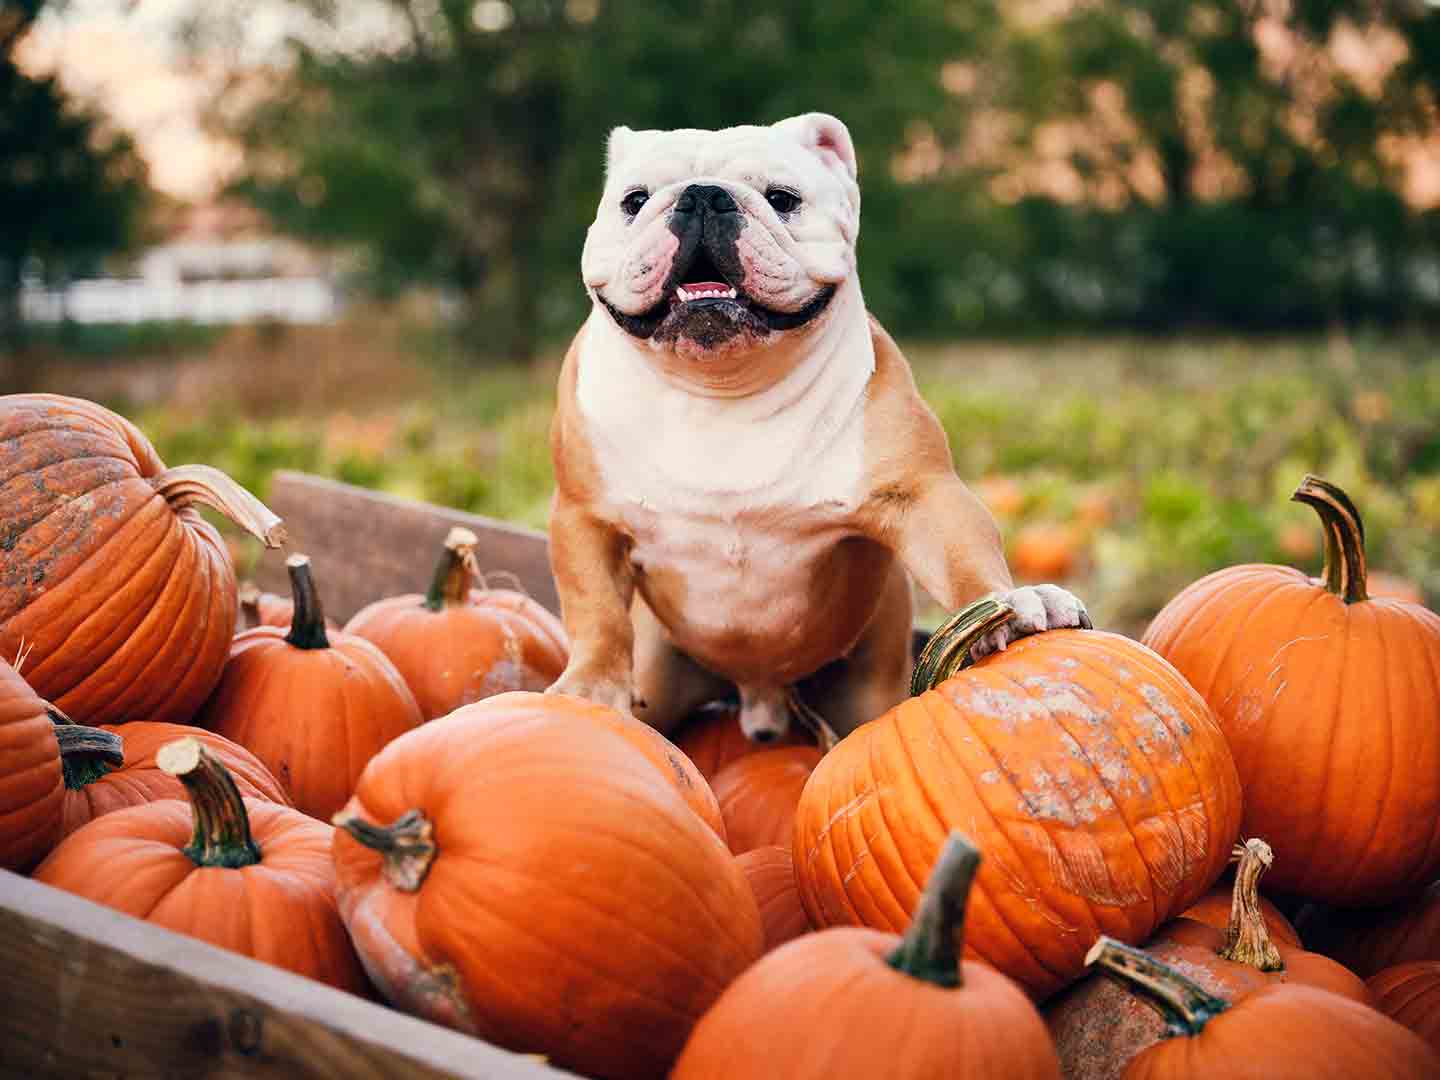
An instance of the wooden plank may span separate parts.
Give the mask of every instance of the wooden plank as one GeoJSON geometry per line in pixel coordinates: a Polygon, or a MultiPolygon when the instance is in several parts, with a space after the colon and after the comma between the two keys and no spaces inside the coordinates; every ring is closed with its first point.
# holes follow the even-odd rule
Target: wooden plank
{"type": "MultiPolygon", "coordinates": [[[[296,472],[283,471],[276,474],[266,503],[283,518],[290,540],[287,550],[309,554],[328,615],[343,623],[361,607],[382,597],[426,590],[448,529],[459,524],[474,531],[482,541],[476,554],[482,570],[512,573],[526,592],[557,614],[558,600],[549,567],[548,542],[544,533],[487,517],[439,507],[296,472]]],[[[254,577],[263,589],[288,595],[283,551],[264,553],[254,577]]],[[[513,584],[498,577],[496,584],[513,584]]]]}
{"type": "Polygon", "coordinates": [[[31,1077],[92,1076],[390,1078],[466,1077],[493,1080],[559,1080],[574,1075],[280,969],[144,922],[18,875],[0,872],[0,1075],[31,1077]]]}

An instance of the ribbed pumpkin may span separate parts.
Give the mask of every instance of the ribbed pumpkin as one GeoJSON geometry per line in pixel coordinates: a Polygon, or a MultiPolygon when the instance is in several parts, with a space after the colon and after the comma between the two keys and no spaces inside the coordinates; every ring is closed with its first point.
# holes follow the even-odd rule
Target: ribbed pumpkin
{"type": "Polygon", "coordinates": [[[1416,604],[1367,596],[1363,525],[1354,506],[1340,488],[1307,476],[1293,497],[1316,508],[1325,530],[1325,564],[1321,581],[1282,566],[1246,565],[1218,571],[1192,584],[1165,606],[1143,639],[1177,667],[1214,708],[1233,752],[1245,795],[1243,831],[1265,837],[1279,852],[1270,885],[1280,891],[1340,905],[1376,906],[1413,892],[1440,873],[1440,617],[1416,604]]]}
{"type": "Polygon", "coordinates": [[[498,588],[472,588],[479,576],[474,553],[478,540],[474,533],[459,527],[451,530],[427,593],[397,596],[372,603],[354,615],[344,629],[373,642],[392,661],[414,693],[426,720],[442,716],[462,705],[511,690],[543,690],[560,676],[568,659],[568,643],[560,620],[524,593],[498,588]]]}
{"type": "Polygon", "coordinates": [[[789,848],[793,841],[794,819],[801,792],[822,755],[816,747],[796,746],[764,751],[743,757],[727,766],[715,777],[712,785],[725,825],[725,834],[732,851],[739,854],[767,844],[789,848]]]}
{"type": "Polygon", "coordinates": [[[284,538],[278,519],[243,489],[214,469],[194,464],[167,469],[143,434],[127,420],[91,402],[52,395],[0,396],[0,500],[6,509],[0,527],[0,655],[31,654],[25,677],[37,693],[67,713],[99,725],[133,719],[187,722],[217,683],[236,624],[236,584],[231,559],[217,532],[192,508],[198,504],[218,510],[272,547],[284,538]]]}
{"type": "Polygon", "coordinates": [[[1308,906],[1296,917],[1300,931],[1309,946],[1337,960],[1365,979],[1388,967],[1413,961],[1440,961],[1440,882],[1435,882],[1418,895],[1380,910],[1355,910],[1331,909],[1315,905],[1308,906]]]}
{"type": "Polygon", "coordinates": [[[1040,1018],[1021,988],[986,965],[962,959],[966,907],[980,854],[958,834],[944,846],[905,937],[861,928],[836,928],[804,936],[767,955],[737,980],[696,1028],[672,1074],[672,1080],[732,1080],[737,1077],[773,1077],[788,1080],[911,1080],[915,1078],[965,1077],[969,1080],[1018,1080],[1060,1077],[1055,1054],[1040,1018]]]}
{"type": "Polygon", "coordinates": [[[1101,938],[1088,958],[1161,1012],[1170,1036],[1138,1053],[1123,1074],[1127,1080],[1209,1080],[1220,1077],[1252,1077],[1256,1080],[1411,1080],[1440,1075],[1440,1056],[1415,1034],[1366,1005],[1328,992],[1292,983],[1272,984],[1233,1002],[1211,994],[1177,970],[1112,939],[1101,938]]]}
{"type": "Polygon", "coordinates": [[[120,810],[93,821],[65,839],[35,871],[35,879],[153,923],[354,992],[365,992],[366,982],[338,914],[330,855],[332,828],[288,807],[265,801],[243,799],[224,765],[196,738],[169,743],[158,752],[159,766],[186,786],[190,802],[166,799],[120,810]]]}
{"type": "Polygon", "coordinates": [[[814,736],[801,725],[792,723],[778,740],[762,743],[750,739],[741,728],[739,722],[739,707],[737,703],[725,701],[706,704],[689,716],[675,736],[675,744],[690,758],[707,781],[712,781],[723,768],[742,757],[769,749],[793,745],[814,745],[814,736]]]}
{"type": "Polygon", "coordinates": [[[1389,967],[1369,979],[1367,985],[1376,1000],[1376,1006],[1382,1013],[1424,1038],[1435,1050],[1440,1051],[1440,961],[1421,961],[1389,967]]]}
{"type": "Polygon", "coordinates": [[[772,845],[752,849],[736,857],[736,863],[745,875],[758,906],[765,934],[765,947],[767,952],[809,931],[810,925],[801,903],[795,881],[791,854],[788,848],[772,845]]]}
{"type": "Polygon", "coordinates": [[[967,939],[972,952],[1043,998],[1080,974],[1086,949],[1102,932],[1142,942],[1163,921],[1194,903],[1224,870],[1239,826],[1240,796],[1234,765],[1210,710],[1173,668],[1143,646],[1117,635],[1091,630],[1059,630],[1026,637],[955,675],[974,641],[1013,613],[1005,605],[986,599],[968,607],[939,630],[916,667],[915,689],[946,680],[853,732],[821,761],[804,789],[796,819],[794,852],[797,880],[812,926],[854,924],[903,929],[918,898],[919,869],[932,864],[950,828],[965,828],[989,854],[972,906],[967,939]]]}
{"type": "Polygon", "coordinates": [[[65,789],[59,761],[59,747],[54,732],[56,720],[62,718],[49,703],[40,698],[11,665],[0,660],[0,867],[12,870],[25,870],[49,852],[58,840],[65,789]]]}
{"type": "Polygon", "coordinates": [[[235,635],[231,655],[215,693],[195,721],[250,750],[284,784],[297,808],[325,821],[343,806],[362,770],[373,755],[394,738],[421,725],[422,718],[414,697],[394,667],[371,642],[342,632],[329,636],[307,556],[296,554],[287,560],[296,608],[290,631],[263,625],[235,635]]]}
{"type": "Polygon", "coordinates": [[[694,1024],[732,979],[761,954],[764,940],[756,904],[732,856],[641,752],[583,713],[597,707],[562,695],[506,694],[461,708],[396,740],[370,762],[338,823],[334,852],[342,914],[371,977],[393,1005],[516,1050],[544,1054],[557,1066],[600,1077],[663,1077],[694,1024]]]}

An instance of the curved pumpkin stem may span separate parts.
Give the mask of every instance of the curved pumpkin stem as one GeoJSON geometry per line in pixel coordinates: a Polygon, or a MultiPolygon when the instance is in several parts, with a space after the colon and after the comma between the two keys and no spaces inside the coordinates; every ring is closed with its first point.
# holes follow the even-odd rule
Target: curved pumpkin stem
{"type": "Polygon", "coordinates": [[[913,671],[910,692],[912,696],[925,692],[967,667],[972,661],[969,651],[982,636],[1013,618],[1015,611],[1008,605],[992,598],[985,598],[972,603],[952,616],[934,632],[921,652],[913,671]]]}
{"type": "Polygon", "coordinates": [[[438,851],[433,840],[433,826],[419,809],[407,811],[388,826],[375,825],[350,812],[341,810],[332,819],[332,824],[344,830],[359,843],[382,854],[384,876],[391,885],[404,892],[418,891],[438,851]]]}
{"type": "Polygon", "coordinates": [[[1165,1020],[1168,1036],[1198,1035],[1210,1020],[1231,1007],[1227,1001],[1209,993],[1192,980],[1146,953],[1107,936],[1101,936],[1087,954],[1085,961],[1088,966],[1097,966],[1156,1009],[1165,1020]]]}
{"type": "Polygon", "coordinates": [[[194,824],[191,841],[182,851],[201,867],[239,868],[261,862],[261,852],[251,835],[248,817],[241,794],[226,767],[194,737],[185,737],[166,744],[156,754],[157,767],[184,783],[190,797],[194,824]]]}
{"type": "Polygon", "coordinates": [[[467,600],[474,581],[478,574],[475,557],[475,550],[479,542],[478,537],[470,530],[458,526],[451,529],[444,542],[444,548],[423,605],[431,611],[438,612],[449,606],[463,605],[467,600]]]}
{"type": "Polygon", "coordinates": [[[124,765],[123,740],[119,735],[101,729],[73,723],[68,720],[56,721],[52,714],[51,719],[55,724],[54,731],[60,750],[63,780],[67,790],[78,790],[124,765]]]}
{"type": "Polygon", "coordinates": [[[294,605],[290,631],[284,639],[291,645],[301,649],[324,649],[330,647],[322,605],[311,573],[309,556],[297,553],[287,558],[286,565],[291,585],[294,605]]]}
{"type": "Polygon", "coordinates": [[[268,548],[278,548],[285,543],[287,536],[281,519],[252,494],[224,473],[210,466],[193,464],[170,468],[150,479],[153,488],[176,509],[198,504],[218,511],[260,541],[268,548]]]}
{"type": "Polygon", "coordinates": [[[1219,954],[1224,959],[1246,964],[1265,972],[1284,971],[1284,963],[1270,936],[1260,905],[1258,885],[1260,879],[1273,862],[1273,850],[1263,840],[1252,838],[1235,847],[1234,854],[1239,859],[1232,896],[1232,910],[1226,934],[1226,944],[1219,954]]]}
{"type": "Polygon", "coordinates": [[[970,889],[981,862],[981,854],[959,831],[950,834],[931,873],[911,923],[901,943],[886,960],[890,966],[909,975],[943,987],[962,986],[961,963],[964,941],[964,922],[970,889]]]}
{"type": "Polygon", "coordinates": [[[1324,532],[1324,560],[1322,574],[1327,591],[1342,597],[1347,604],[1368,600],[1364,527],[1358,509],[1342,489],[1320,478],[1307,474],[1292,495],[1292,500],[1310,505],[1319,514],[1324,532]]]}

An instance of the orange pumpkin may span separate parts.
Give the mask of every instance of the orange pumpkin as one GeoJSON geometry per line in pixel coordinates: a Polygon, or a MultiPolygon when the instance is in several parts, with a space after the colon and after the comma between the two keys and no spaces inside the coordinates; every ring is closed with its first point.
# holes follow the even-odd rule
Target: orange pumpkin
{"type": "Polygon", "coordinates": [[[472,589],[477,576],[474,550],[479,541],[473,532],[459,527],[451,530],[428,593],[393,597],[372,603],[352,617],[345,630],[373,642],[392,662],[411,688],[427,720],[442,716],[465,704],[510,690],[543,690],[558,678],[568,659],[568,643],[560,619],[523,593],[502,589],[472,589]]]}
{"type": "Polygon", "coordinates": [[[1171,661],[1213,706],[1231,747],[1245,794],[1243,832],[1266,837],[1279,853],[1270,884],[1277,890],[1335,904],[1372,907],[1416,891],[1440,872],[1440,687],[1440,617],[1416,604],[1367,597],[1363,527],[1355,507],[1339,488],[1307,476],[1294,495],[1317,510],[1325,528],[1325,570],[1320,582],[1288,567],[1249,564],[1215,572],[1186,588],[1162,610],[1145,634],[1145,642],[1171,661]]]}
{"type": "Polygon", "coordinates": [[[811,930],[796,887],[791,854],[788,848],[772,845],[752,849],[736,857],[736,862],[746,877],[758,905],[765,935],[765,950],[769,951],[811,930]]]}
{"type": "Polygon", "coordinates": [[[1041,1020],[1021,988],[986,965],[961,958],[967,901],[980,854],[957,834],[944,847],[905,936],[858,928],[831,929],[801,937],[767,955],[735,981],[694,1031],[672,1075],[672,1080],[732,1080],[736,1077],[782,1077],[786,1080],[907,1080],[920,1077],[1013,1078],[1060,1078],[1057,1060],[1041,1020]]]}
{"type": "Polygon", "coordinates": [[[788,849],[793,841],[793,823],[801,792],[808,778],[823,756],[818,748],[806,746],[794,746],[747,755],[725,767],[714,779],[713,788],[724,821],[725,833],[732,851],[738,854],[763,846],[778,845],[788,849]]]}
{"type": "Polygon", "coordinates": [[[1337,960],[1363,978],[1368,978],[1389,967],[1414,961],[1440,961],[1440,882],[1435,882],[1418,895],[1380,910],[1347,910],[1308,906],[1297,917],[1302,936],[1311,947],[1337,960]]]}
{"type": "MultiPolygon", "coordinates": [[[[240,611],[246,630],[263,625],[280,627],[288,630],[294,618],[294,604],[292,599],[260,590],[254,583],[246,582],[240,585],[238,593],[240,611]]],[[[341,627],[327,616],[324,623],[328,632],[338,631],[341,627]]]]}
{"type": "Polygon", "coordinates": [[[516,1050],[545,1054],[557,1066],[601,1077],[663,1077],[692,1027],[728,983],[762,953],[760,916],[743,875],[719,838],[705,826],[641,752],[585,714],[596,707],[561,695],[507,694],[471,704],[399,738],[373,759],[340,816],[334,851],[342,913],[371,977],[393,1005],[516,1050]]]}
{"type": "Polygon", "coordinates": [[[6,511],[0,529],[0,655],[31,654],[25,677],[36,693],[66,712],[98,725],[137,718],[187,722],[219,680],[236,622],[236,586],[231,559],[217,532],[200,518],[196,504],[217,509],[270,546],[278,546],[284,536],[278,517],[217,470],[195,464],[167,469],[143,434],[127,420],[90,402],[52,395],[0,396],[0,444],[5,447],[0,477],[6,511]]]}
{"type": "MultiPolygon", "coordinates": [[[[1223,930],[1229,926],[1233,907],[1235,882],[1228,876],[1222,878],[1193,905],[1181,913],[1179,917],[1223,930]]],[[[1301,938],[1291,922],[1271,901],[1261,896],[1258,900],[1261,916],[1271,939],[1280,945],[1301,946],[1301,938]]]]}
{"type": "Polygon", "coordinates": [[[812,925],[858,924],[891,929],[904,928],[918,898],[915,868],[932,864],[949,828],[969,828],[993,856],[981,875],[966,939],[974,954],[1044,997],[1079,975],[1087,946],[1103,932],[1141,942],[1163,921],[1194,903],[1225,869],[1240,820],[1240,793],[1234,765],[1210,710],[1173,668],[1136,642],[1098,630],[1060,630],[1027,637],[946,679],[965,662],[972,642],[1012,614],[1007,606],[986,599],[968,607],[939,630],[916,667],[915,690],[945,680],[853,732],[821,760],[804,789],[795,821],[794,857],[800,892],[812,925]]]}
{"type": "Polygon", "coordinates": [[[1026,502],[1026,493],[1018,482],[1011,477],[1000,474],[991,474],[980,479],[975,485],[975,492],[997,518],[1011,518],[1020,514],[1026,502]]]}
{"type": "Polygon", "coordinates": [[[1403,964],[1388,968],[1369,979],[1367,985],[1375,998],[1378,1010],[1422,1037],[1436,1050],[1440,1052],[1440,961],[1426,961],[1403,964]]]}
{"type": "Polygon", "coordinates": [[[1413,582],[1396,574],[1383,571],[1368,571],[1367,576],[1367,591],[1371,597],[1393,599],[1415,604],[1424,604],[1424,599],[1421,589],[1413,582]]]}
{"type": "Polygon", "coordinates": [[[65,787],[59,759],[59,747],[54,732],[56,720],[63,719],[50,704],[36,695],[28,683],[7,663],[0,661],[0,867],[12,870],[26,870],[47,853],[59,839],[59,821],[65,795],[65,787]]]}
{"type": "Polygon", "coordinates": [[[195,722],[249,749],[284,785],[299,810],[325,820],[345,803],[368,760],[392,739],[419,726],[423,720],[413,696],[394,666],[369,641],[344,633],[328,635],[307,556],[293,554],[287,561],[296,606],[290,632],[264,625],[237,634],[221,682],[195,722]]]}
{"type": "Polygon", "coordinates": [[[1009,560],[1017,577],[1024,580],[1053,581],[1066,579],[1074,573],[1079,556],[1079,543],[1073,529],[1062,525],[1038,522],[1023,527],[1016,533],[1010,545],[1009,560]]]}
{"type": "Polygon", "coordinates": [[[675,743],[692,761],[707,781],[712,781],[721,770],[739,758],[769,749],[793,745],[814,745],[814,736],[801,725],[792,723],[778,740],[763,743],[750,739],[739,726],[739,703],[724,701],[707,704],[688,717],[675,737],[675,743]]]}
{"type": "Polygon", "coordinates": [[[264,801],[243,799],[224,765],[195,738],[168,743],[158,754],[160,768],[178,779],[189,792],[189,802],[166,799],[109,813],[66,838],[35,871],[35,879],[145,920],[350,991],[365,992],[366,982],[337,911],[330,853],[332,828],[287,807],[264,801]]]}

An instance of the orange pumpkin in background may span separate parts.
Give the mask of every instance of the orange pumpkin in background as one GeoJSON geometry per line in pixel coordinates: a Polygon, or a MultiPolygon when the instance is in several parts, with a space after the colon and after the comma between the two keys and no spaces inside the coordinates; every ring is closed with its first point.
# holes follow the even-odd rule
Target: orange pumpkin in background
{"type": "Polygon", "coordinates": [[[1417,895],[1378,910],[1346,910],[1308,904],[1297,916],[1297,926],[1309,946],[1337,960],[1365,979],[1388,967],[1413,961],[1440,961],[1440,880],[1417,895]]]}
{"type": "Polygon", "coordinates": [[[758,847],[773,845],[789,848],[793,840],[793,824],[802,789],[822,756],[819,748],[804,746],[767,750],[745,756],[725,767],[714,779],[713,787],[725,824],[725,835],[733,852],[738,855],[758,847]]]}
{"type": "MultiPolygon", "coordinates": [[[[238,595],[240,614],[246,630],[263,625],[274,626],[288,629],[293,621],[294,603],[291,598],[263,591],[252,583],[246,582],[239,586],[238,595]]],[[[327,616],[325,622],[327,631],[338,631],[341,627],[327,616]]]]}
{"type": "Polygon", "coordinates": [[[780,739],[763,743],[750,739],[740,727],[738,702],[718,701],[703,706],[685,720],[675,737],[675,744],[690,758],[707,781],[713,781],[719,772],[732,762],[744,756],[779,747],[795,745],[814,745],[814,735],[800,725],[791,723],[780,739]]]}
{"type": "Polygon", "coordinates": [[[1041,581],[1063,580],[1073,575],[1081,553],[1079,541],[1073,528],[1058,524],[1037,522],[1025,526],[1017,532],[1009,546],[1009,561],[1017,577],[1022,580],[1041,581]]]}
{"type": "Polygon", "coordinates": [[[809,922],[799,898],[790,850],[776,845],[754,848],[736,857],[736,862],[745,875],[758,905],[765,934],[765,947],[767,952],[811,930],[809,922]]]}
{"type": "Polygon", "coordinates": [[[1369,979],[1367,984],[1376,1000],[1376,1006],[1382,1013],[1405,1026],[1423,1038],[1436,1050],[1440,1052],[1440,961],[1406,963],[1388,968],[1369,979]]]}

